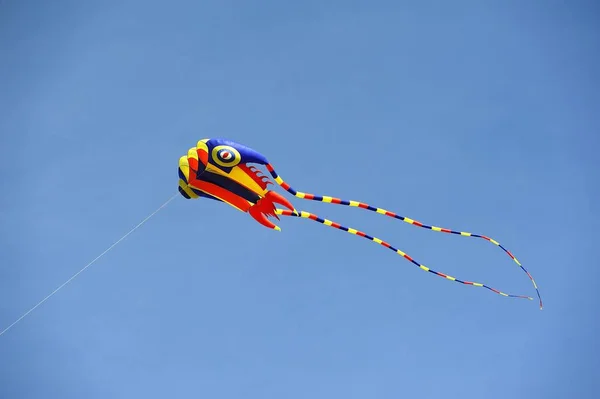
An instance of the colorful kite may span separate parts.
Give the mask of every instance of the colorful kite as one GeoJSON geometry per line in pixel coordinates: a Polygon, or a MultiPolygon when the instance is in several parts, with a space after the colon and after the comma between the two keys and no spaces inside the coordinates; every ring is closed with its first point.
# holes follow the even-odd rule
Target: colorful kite
{"type": "Polygon", "coordinates": [[[540,309],[543,307],[538,288],[533,278],[511,252],[495,240],[487,236],[427,225],[387,210],[356,201],[339,199],[334,197],[309,194],[295,190],[278,175],[273,167],[263,155],[250,148],[230,140],[214,138],[198,140],[197,146],[189,149],[187,156],[182,156],[179,161],[179,193],[187,199],[194,199],[202,197],[224,202],[241,211],[249,213],[256,221],[269,228],[280,230],[268,217],[291,216],[309,219],[320,223],[373,241],[397,253],[423,270],[462,284],[486,288],[502,296],[533,299],[528,296],[507,294],[484,284],[461,280],[429,268],[383,240],[304,211],[297,211],[289,201],[275,191],[268,190],[268,186],[274,184],[252,164],[264,166],[278,185],[296,197],[304,199],[360,208],[401,220],[412,225],[435,231],[483,239],[500,247],[530,278],[538,296],[540,309]],[[287,209],[276,208],[275,204],[281,205],[287,209]]]}
{"type": "Polygon", "coordinates": [[[347,227],[305,211],[297,211],[289,201],[279,194],[267,188],[273,183],[252,164],[264,166],[278,185],[296,197],[304,199],[361,208],[403,221],[412,225],[435,231],[483,239],[497,245],[512,258],[530,278],[537,293],[540,309],[542,309],[542,301],[536,284],[533,278],[509,250],[490,237],[428,225],[383,209],[371,206],[361,202],[305,193],[295,190],[281,178],[263,155],[247,147],[229,140],[216,138],[199,140],[197,146],[189,149],[187,156],[182,156],[179,161],[179,194],[177,192],[155,210],[67,280],[0,332],[1,336],[54,295],[131,234],[143,225],[180,194],[187,199],[202,197],[224,202],[241,211],[249,213],[256,221],[271,229],[280,230],[268,217],[275,217],[278,221],[280,216],[290,216],[309,219],[320,223],[364,238],[379,244],[395,252],[423,270],[462,284],[486,288],[497,294],[508,297],[534,299],[528,296],[507,294],[484,284],[462,280],[431,269],[415,260],[407,254],[382,240],[352,228],[347,227]],[[287,209],[276,208],[275,204],[281,205],[287,209]]]}

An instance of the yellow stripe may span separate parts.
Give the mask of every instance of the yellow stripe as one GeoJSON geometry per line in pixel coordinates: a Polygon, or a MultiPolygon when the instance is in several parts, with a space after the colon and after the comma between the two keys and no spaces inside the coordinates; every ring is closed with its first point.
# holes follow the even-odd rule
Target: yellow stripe
{"type": "Polygon", "coordinates": [[[352,228],[348,228],[348,232],[352,234],[357,234],[358,231],[357,230],[352,228]]]}
{"type": "Polygon", "coordinates": [[[191,189],[183,180],[179,179],[179,187],[181,187],[184,191],[187,194],[192,198],[197,199],[195,198],[199,198],[199,196],[195,193],[191,189]]]}
{"type": "Polygon", "coordinates": [[[414,220],[409,218],[407,218],[405,217],[404,221],[408,223],[413,224],[414,222],[414,220]]]}
{"type": "Polygon", "coordinates": [[[357,207],[359,206],[359,202],[355,201],[349,201],[349,206],[353,207],[357,207]]]}
{"type": "Polygon", "coordinates": [[[189,165],[188,160],[186,156],[181,156],[179,160],[179,168],[183,173],[187,181],[188,180],[189,182],[189,165]]]}
{"type": "Polygon", "coordinates": [[[332,226],[333,222],[327,219],[324,219],[324,224],[328,226],[332,226]]]}
{"type": "Polygon", "coordinates": [[[490,241],[496,245],[499,245],[499,242],[495,241],[494,239],[490,239],[490,241]]]}
{"type": "Polygon", "coordinates": [[[432,226],[432,230],[435,231],[441,232],[441,228],[440,227],[432,226]]]}
{"type": "Polygon", "coordinates": [[[305,193],[299,192],[297,192],[296,195],[296,197],[300,198],[304,198],[305,197],[305,193]]]}
{"type": "Polygon", "coordinates": [[[423,265],[418,266],[423,270],[425,271],[429,271],[430,269],[427,267],[423,265]]]}
{"type": "Polygon", "coordinates": [[[228,177],[228,174],[219,168],[215,166],[210,163],[208,163],[205,168],[205,171],[215,174],[222,175],[220,176],[228,177]]]}
{"type": "Polygon", "coordinates": [[[329,203],[333,202],[332,201],[332,197],[328,196],[323,196],[322,202],[329,203]]]}
{"type": "Polygon", "coordinates": [[[191,158],[198,160],[198,158],[197,149],[195,147],[188,149],[188,157],[191,158]]]}
{"type": "Polygon", "coordinates": [[[280,178],[279,176],[275,179],[277,183],[281,185],[283,183],[283,179],[282,181],[281,176],[280,178]]]}
{"type": "Polygon", "coordinates": [[[377,243],[382,244],[383,241],[380,239],[375,237],[374,236],[373,241],[377,243]]]}
{"type": "Polygon", "coordinates": [[[499,293],[502,295],[508,297],[508,295],[502,292],[499,293]]]}
{"type": "Polygon", "coordinates": [[[460,232],[461,235],[466,236],[470,236],[473,234],[466,232],[460,232]]]}
{"type": "Polygon", "coordinates": [[[454,277],[450,276],[446,276],[447,279],[454,281],[456,280],[454,277]]]}
{"type": "Polygon", "coordinates": [[[483,287],[483,284],[477,283],[474,282],[473,284],[474,286],[483,287]]]}
{"type": "Polygon", "coordinates": [[[199,149],[206,151],[208,154],[208,148],[207,144],[206,144],[209,139],[203,139],[197,142],[196,148],[199,149]]]}
{"type": "Polygon", "coordinates": [[[241,184],[250,190],[261,196],[264,196],[268,190],[263,188],[251,178],[248,174],[238,167],[237,166],[232,168],[232,169],[228,175],[229,178],[241,184]]]}
{"type": "Polygon", "coordinates": [[[402,256],[405,256],[406,255],[403,251],[399,250],[397,250],[397,253],[402,256]]]}
{"type": "Polygon", "coordinates": [[[377,208],[376,211],[377,213],[384,214],[386,213],[386,210],[379,208],[377,208]]]}

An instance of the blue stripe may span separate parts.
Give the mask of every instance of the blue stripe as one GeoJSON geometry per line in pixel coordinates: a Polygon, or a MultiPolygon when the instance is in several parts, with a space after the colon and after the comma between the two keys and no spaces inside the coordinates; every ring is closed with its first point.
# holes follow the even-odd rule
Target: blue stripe
{"type": "Polygon", "coordinates": [[[182,168],[178,168],[178,174],[179,178],[185,182],[187,185],[188,181],[186,177],[185,176],[185,175],[181,169],[182,168]]]}
{"type": "Polygon", "coordinates": [[[178,187],[179,192],[183,197],[187,199],[191,199],[191,197],[180,187],[178,187]]]}

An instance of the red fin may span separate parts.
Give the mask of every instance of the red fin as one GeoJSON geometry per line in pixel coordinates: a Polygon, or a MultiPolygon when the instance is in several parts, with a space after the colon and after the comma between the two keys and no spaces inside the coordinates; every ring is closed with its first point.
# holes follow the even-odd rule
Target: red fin
{"type": "Polygon", "coordinates": [[[265,196],[265,199],[267,199],[272,203],[280,204],[281,205],[293,211],[294,209],[293,205],[284,197],[278,193],[273,191],[268,191],[265,196]]]}
{"type": "Polygon", "coordinates": [[[237,166],[250,176],[264,191],[269,184],[274,184],[268,180],[268,177],[264,176],[260,172],[256,167],[252,166],[249,167],[247,164],[239,164],[237,166]]]}
{"type": "Polygon", "coordinates": [[[276,225],[269,220],[268,219],[262,211],[261,212],[260,206],[256,206],[259,204],[256,204],[250,208],[248,212],[254,219],[263,225],[269,228],[274,229],[276,228],[276,225]]]}

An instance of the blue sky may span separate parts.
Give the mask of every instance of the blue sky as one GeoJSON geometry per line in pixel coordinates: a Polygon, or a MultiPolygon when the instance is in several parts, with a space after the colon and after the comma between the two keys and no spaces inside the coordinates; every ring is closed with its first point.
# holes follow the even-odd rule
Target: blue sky
{"type": "MultiPolygon", "coordinates": [[[[217,202],[177,200],[0,338],[0,398],[134,398],[139,397],[284,398],[592,398],[599,387],[600,352],[593,342],[598,335],[598,265],[593,246],[598,218],[598,131],[600,123],[598,7],[591,2],[460,1],[456,2],[236,1],[112,2],[55,2],[51,5],[4,1],[0,6],[0,89],[1,174],[0,331],[158,207],[177,189],[177,159],[203,137],[228,137],[267,155],[283,178],[299,190],[364,201],[428,223],[489,235],[507,246],[537,279],[546,308],[540,312],[534,302],[504,298],[482,289],[455,284],[422,271],[380,246],[306,220],[284,219],[277,234],[237,211],[217,202]]],[[[292,199],[296,206],[385,239],[433,269],[515,293],[536,296],[529,280],[503,252],[487,242],[426,231],[367,211],[292,199]]]]}

